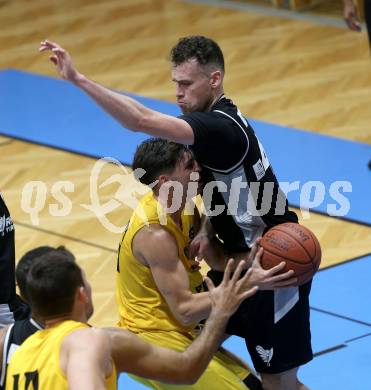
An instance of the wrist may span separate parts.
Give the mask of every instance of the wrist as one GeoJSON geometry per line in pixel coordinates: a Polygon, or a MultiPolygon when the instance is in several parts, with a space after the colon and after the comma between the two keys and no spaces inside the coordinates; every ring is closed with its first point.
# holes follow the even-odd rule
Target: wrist
{"type": "Polygon", "coordinates": [[[214,331],[217,329],[221,329],[219,330],[224,331],[228,321],[231,315],[224,310],[220,310],[213,308],[212,309],[208,318],[205,324],[205,327],[209,327],[213,329],[214,331]]]}
{"type": "Polygon", "coordinates": [[[84,87],[82,86],[86,83],[87,79],[83,74],[76,72],[76,76],[75,74],[73,78],[70,79],[70,80],[75,86],[80,87],[84,87]]]}
{"type": "Polygon", "coordinates": [[[210,241],[211,241],[216,238],[216,234],[213,232],[199,232],[197,235],[197,237],[202,238],[206,238],[210,241]]]}

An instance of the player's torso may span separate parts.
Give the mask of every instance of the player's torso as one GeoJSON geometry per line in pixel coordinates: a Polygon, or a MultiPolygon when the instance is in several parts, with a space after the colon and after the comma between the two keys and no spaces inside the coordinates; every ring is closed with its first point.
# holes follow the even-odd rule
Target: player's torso
{"type": "Polygon", "coordinates": [[[182,215],[182,230],[174,223],[172,219],[163,214],[164,220],[158,213],[158,203],[151,193],[141,199],[140,206],[145,213],[146,221],[141,218],[137,210],[133,215],[124,234],[120,244],[119,251],[116,293],[119,307],[121,325],[135,332],[154,330],[162,330],[186,332],[190,331],[194,326],[185,327],[179,324],[171,312],[165,300],[157,287],[149,267],[142,264],[134,255],[132,249],[132,243],[135,235],[146,223],[165,225],[167,230],[175,237],[178,247],[178,256],[187,271],[190,283],[190,287],[193,293],[203,291],[202,280],[202,275],[197,271],[192,270],[188,257],[188,247],[194,233],[193,215],[182,215]]]}
{"type": "Polygon", "coordinates": [[[43,329],[37,322],[32,319],[27,319],[25,320],[17,321],[10,326],[5,335],[3,347],[3,364],[1,368],[0,389],[2,389],[5,387],[6,373],[6,368],[12,356],[16,350],[26,339],[37,331],[43,329]]]}
{"type": "MultiPolygon", "coordinates": [[[[46,389],[61,390],[68,390],[68,385],[66,377],[60,366],[60,349],[63,339],[69,334],[77,329],[86,328],[88,325],[73,321],[66,321],[52,328],[42,330],[29,337],[14,353],[9,365],[7,376],[6,389],[13,390],[19,389],[40,390],[46,389]]],[[[110,390],[115,388],[110,385],[110,390]]]]}
{"type": "Polygon", "coordinates": [[[0,304],[7,303],[15,297],[14,267],[15,267],[14,231],[14,225],[0,191],[0,260],[1,266],[0,283],[1,287],[0,292],[0,304]]]}
{"type": "MultiPolygon", "coordinates": [[[[269,228],[283,222],[297,222],[296,215],[288,210],[286,197],[280,189],[278,182],[265,151],[250,125],[235,105],[229,99],[222,99],[214,105],[208,116],[215,116],[223,128],[223,137],[219,138],[219,142],[223,143],[224,153],[220,155],[207,153],[205,159],[202,153],[203,149],[195,144],[196,158],[202,165],[204,186],[203,199],[211,199],[206,206],[212,223],[216,231],[229,251],[243,251],[248,249],[256,239],[262,235],[269,228]]],[[[207,126],[207,115],[205,121],[207,126]]]]}

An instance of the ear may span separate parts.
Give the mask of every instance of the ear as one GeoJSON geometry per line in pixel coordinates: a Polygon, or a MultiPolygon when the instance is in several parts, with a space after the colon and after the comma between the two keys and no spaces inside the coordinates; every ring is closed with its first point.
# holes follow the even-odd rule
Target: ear
{"type": "Polygon", "coordinates": [[[85,287],[81,286],[77,289],[76,296],[77,294],[77,300],[80,302],[87,303],[89,299],[85,287]]]}
{"type": "Polygon", "coordinates": [[[216,88],[217,88],[221,85],[223,77],[222,72],[219,70],[212,72],[210,78],[210,86],[215,89],[216,88]]]}
{"type": "Polygon", "coordinates": [[[161,174],[158,178],[158,184],[159,188],[161,186],[168,181],[169,181],[169,177],[167,175],[163,174],[161,174]]]}

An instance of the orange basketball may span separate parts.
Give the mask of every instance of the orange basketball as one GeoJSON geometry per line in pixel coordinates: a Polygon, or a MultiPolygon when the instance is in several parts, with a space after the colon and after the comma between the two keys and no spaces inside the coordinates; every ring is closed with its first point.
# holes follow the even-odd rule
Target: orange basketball
{"type": "Polygon", "coordinates": [[[283,261],[287,262],[283,272],[293,269],[298,280],[297,285],[303,284],[310,280],[319,268],[321,260],[321,247],[315,235],[307,228],[301,225],[294,223],[284,223],[275,226],[266,232],[262,238],[260,244],[265,249],[261,260],[261,264],[264,269],[268,269],[273,267],[283,261]]]}

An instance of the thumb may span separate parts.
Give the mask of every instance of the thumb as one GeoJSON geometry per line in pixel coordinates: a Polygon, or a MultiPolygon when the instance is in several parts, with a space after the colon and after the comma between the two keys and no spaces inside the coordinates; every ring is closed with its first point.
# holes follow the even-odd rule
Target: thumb
{"type": "Polygon", "coordinates": [[[214,284],[210,278],[206,276],[204,279],[204,280],[207,286],[209,292],[210,291],[211,291],[215,289],[215,285],[214,284]]]}
{"type": "Polygon", "coordinates": [[[193,259],[198,255],[200,248],[200,242],[198,241],[193,241],[190,243],[189,250],[189,254],[191,259],[193,259]]]}

